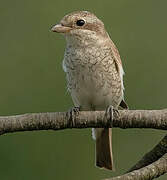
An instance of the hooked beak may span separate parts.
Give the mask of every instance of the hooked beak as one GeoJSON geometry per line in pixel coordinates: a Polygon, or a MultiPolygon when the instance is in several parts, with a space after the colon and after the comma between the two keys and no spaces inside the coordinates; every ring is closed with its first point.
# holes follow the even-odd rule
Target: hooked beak
{"type": "Polygon", "coordinates": [[[61,24],[56,24],[56,25],[52,27],[51,31],[59,33],[65,33],[69,32],[72,28],[70,27],[64,26],[61,24]]]}

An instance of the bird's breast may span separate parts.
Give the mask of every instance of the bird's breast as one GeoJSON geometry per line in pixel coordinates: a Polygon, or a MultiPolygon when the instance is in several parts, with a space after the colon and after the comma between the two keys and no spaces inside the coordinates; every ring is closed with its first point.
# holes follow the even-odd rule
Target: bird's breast
{"type": "Polygon", "coordinates": [[[82,106],[88,104],[92,106],[106,106],[112,104],[111,99],[113,96],[117,97],[121,97],[122,88],[121,87],[121,79],[118,72],[117,72],[113,58],[110,49],[106,48],[101,49],[91,48],[85,48],[87,49],[79,48],[70,48],[72,49],[67,49],[64,58],[63,64],[67,77],[68,87],[73,97],[74,95],[77,102],[78,100],[77,104],[81,104],[82,106]],[[110,104],[108,101],[107,99],[110,99],[110,104]]]}

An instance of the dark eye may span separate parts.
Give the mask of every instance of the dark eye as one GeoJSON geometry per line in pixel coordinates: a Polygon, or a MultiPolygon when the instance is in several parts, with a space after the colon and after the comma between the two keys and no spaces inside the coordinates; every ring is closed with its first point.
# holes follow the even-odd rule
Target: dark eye
{"type": "Polygon", "coordinates": [[[76,22],[77,26],[83,26],[85,23],[85,21],[81,19],[76,22]]]}

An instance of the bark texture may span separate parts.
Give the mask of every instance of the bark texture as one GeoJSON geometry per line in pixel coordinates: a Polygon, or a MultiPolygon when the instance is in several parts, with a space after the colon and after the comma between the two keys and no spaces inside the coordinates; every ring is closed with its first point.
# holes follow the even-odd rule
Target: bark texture
{"type": "Polygon", "coordinates": [[[119,110],[119,114],[114,112],[112,119],[108,116],[106,116],[104,111],[83,111],[78,114],[72,114],[64,112],[59,112],[37,113],[30,113],[21,115],[9,116],[0,116],[0,134],[23,131],[42,130],[59,130],[69,128],[98,128],[105,127],[103,128],[117,127],[125,129],[128,128],[151,128],[156,129],[167,130],[167,109],[163,110],[119,110]]]}

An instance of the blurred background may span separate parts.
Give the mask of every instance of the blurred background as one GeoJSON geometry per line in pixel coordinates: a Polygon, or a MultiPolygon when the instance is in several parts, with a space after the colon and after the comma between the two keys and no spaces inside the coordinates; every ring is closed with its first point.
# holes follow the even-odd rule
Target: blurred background
{"type": "MultiPolygon", "coordinates": [[[[43,112],[66,111],[73,106],[69,93],[67,93],[65,75],[62,69],[62,62],[65,45],[65,40],[60,34],[52,33],[49,29],[56,23],[66,14],[75,10],[88,10],[96,14],[104,23],[108,32],[120,51],[125,71],[124,83],[126,89],[125,94],[125,98],[131,109],[156,109],[167,108],[167,85],[166,81],[167,71],[167,51],[166,47],[167,37],[167,13],[166,9],[167,5],[167,1],[159,0],[139,0],[141,1],[127,0],[94,1],[86,0],[83,1],[73,0],[68,1],[64,0],[35,0],[17,0],[13,1],[1,0],[0,15],[0,115],[7,115],[22,114],[28,112],[43,112]]],[[[0,172],[2,180],[49,180],[53,179],[84,180],[88,179],[95,180],[115,176],[123,173],[137,161],[147,152],[156,145],[161,138],[165,135],[165,131],[140,129],[122,130],[115,127],[113,134],[114,159],[116,168],[115,172],[97,169],[94,165],[94,142],[91,137],[91,129],[76,130],[25,132],[8,134],[0,137],[0,172]]],[[[158,180],[165,180],[167,176],[165,175],[158,180]]]]}

